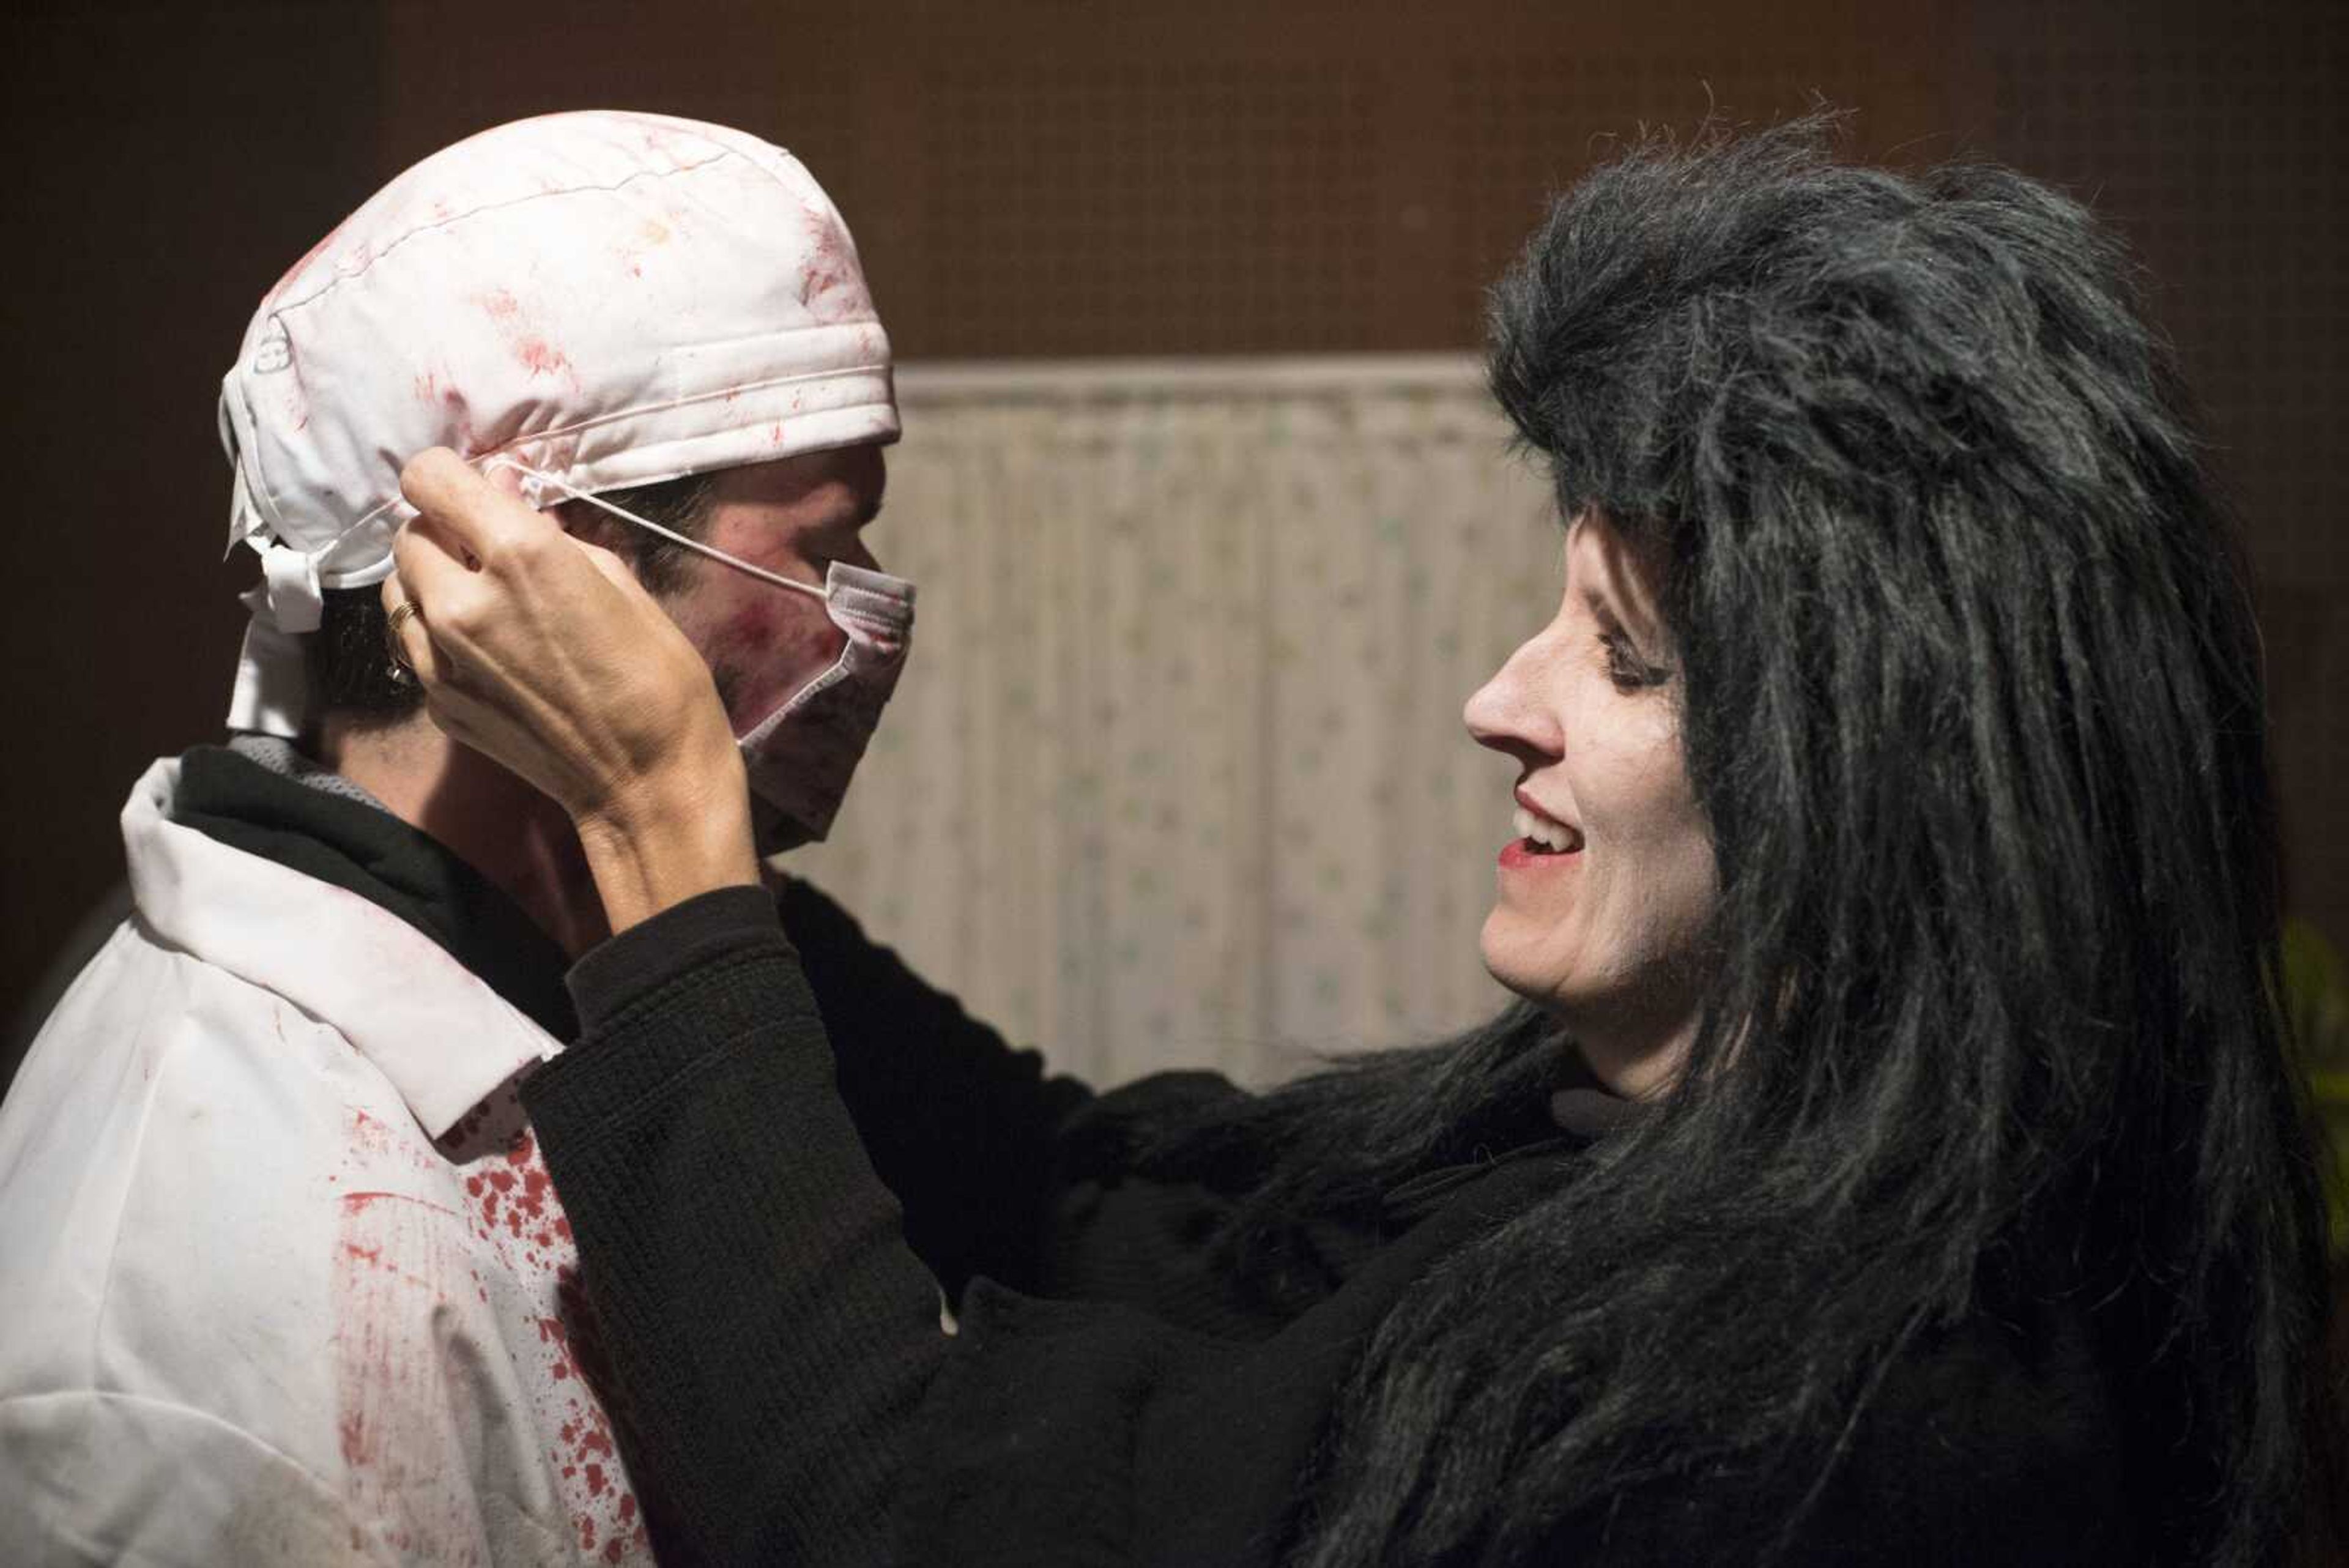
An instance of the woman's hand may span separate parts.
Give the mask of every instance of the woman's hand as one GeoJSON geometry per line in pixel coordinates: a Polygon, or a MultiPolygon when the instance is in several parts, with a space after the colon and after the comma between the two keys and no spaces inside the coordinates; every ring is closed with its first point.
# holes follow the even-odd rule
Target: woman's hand
{"type": "Polygon", "coordinates": [[[394,540],[395,574],[382,587],[398,649],[425,688],[429,714],[451,737],[486,754],[561,804],[573,815],[614,932],[709,888],[757,882],[743,763],[707,666],[667,615],[614,555],[570,538],[554,521],[498,488],[445,448],[421,452],[401,472],[402,493],[419,513],[394,540]]]}

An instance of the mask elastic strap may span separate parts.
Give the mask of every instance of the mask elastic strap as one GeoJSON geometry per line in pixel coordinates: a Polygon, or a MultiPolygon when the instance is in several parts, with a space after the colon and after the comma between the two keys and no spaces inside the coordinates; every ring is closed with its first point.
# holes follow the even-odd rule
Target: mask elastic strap
{"type": "Polygon", "coordinates": [[[805,594],[822,600],[830,597],[826,589],[765,569],[607,503],[596,495],[580,492],[558,477],[535,470],[507,455],[499,454],[484,464],[484,472],[503,467],[561,492],[568,498],[584,502],[686,548],[773,585],[805,594]]]}

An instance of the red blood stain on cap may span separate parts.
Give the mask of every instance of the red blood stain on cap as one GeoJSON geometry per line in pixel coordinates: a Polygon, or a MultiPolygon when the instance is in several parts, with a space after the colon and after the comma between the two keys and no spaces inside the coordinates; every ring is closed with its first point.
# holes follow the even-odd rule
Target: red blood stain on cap
{"type": "Polygon", "coordinates": [[[515,356],[533,377],[572,374],[572,366],[566,356],[539,337],[523,337],[514,343],[515,356]]]}
{"type": "Polygon", "coordinates": [[[362,1414],[356,1412],[344,1414],[338,1423],[340,1451],[346,1462],[354,1466],[367,1463],[372,1457],[372,1449],[362,1414]]]}
{"type": "Polygon", "coordinates": [[[856,310],[863,302],[859,276],[845,233],[831,214],[812,210],[807,213],[809,253],[801,275],[801,301],[818,320],[835,320],[856,310]]]}
{"type": "Polygon", "coordinates": [[[517,359],[533,378],[557,375],[568,377],[575,387],[578,380],[565,354],[534,329],[522,304],[510,290],[500,288],[480,296],[480,302],[517,359]]]}

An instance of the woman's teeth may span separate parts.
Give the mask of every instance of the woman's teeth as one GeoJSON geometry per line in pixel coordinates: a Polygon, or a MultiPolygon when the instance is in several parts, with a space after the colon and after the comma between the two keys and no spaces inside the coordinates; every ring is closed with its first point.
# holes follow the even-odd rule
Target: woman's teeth
{"type": "Polygon", "coordinates": [[[1519,805],[1515,811],[1514,825],[1518,836],[1531,844],[1553,853],[1569,853],[1582,848],[1581,836],[1573,828],[1540,816],[1519,805]]]}

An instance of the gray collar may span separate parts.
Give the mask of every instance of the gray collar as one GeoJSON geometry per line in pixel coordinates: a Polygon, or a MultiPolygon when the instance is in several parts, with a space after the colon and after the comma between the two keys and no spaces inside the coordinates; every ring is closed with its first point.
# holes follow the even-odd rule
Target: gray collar
{"type": "Polygon", "coordinates": [[[297,751],[291,742],[280,737],[254,732],[234,732],[227,739],[227,749],[273,774],[283,776],[303,785],[388,813],[388,808],[357,784],[297,751]]]}

